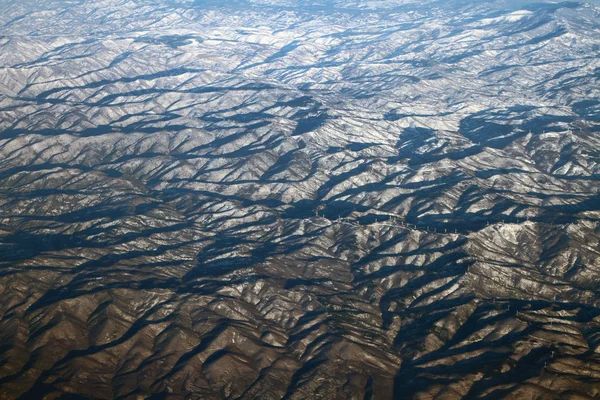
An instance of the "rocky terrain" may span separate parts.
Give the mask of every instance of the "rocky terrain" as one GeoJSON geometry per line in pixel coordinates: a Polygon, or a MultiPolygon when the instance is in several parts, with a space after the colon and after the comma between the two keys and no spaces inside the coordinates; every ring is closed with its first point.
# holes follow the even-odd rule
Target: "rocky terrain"
{"type": "Polygon", "coordinates": [[[355,1],[183,0],[0,0],[0,399],[317,399],[591,399],[600,397],[600,5],[584,2],[359,0],[355,1]]]}

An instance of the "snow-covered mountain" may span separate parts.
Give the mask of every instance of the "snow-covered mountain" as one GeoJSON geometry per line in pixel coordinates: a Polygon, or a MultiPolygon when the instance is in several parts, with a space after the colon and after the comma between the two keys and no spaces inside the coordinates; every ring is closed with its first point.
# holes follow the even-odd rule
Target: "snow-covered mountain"
{"type": "Polygon", "coordinates": [[[505,1],[324,0],[320,2],[252,0],[79,0],[0,0],[0,361],[0,398],[334,399],[593,398],[600,396],[600,11],[598,3],[505,1]]]}

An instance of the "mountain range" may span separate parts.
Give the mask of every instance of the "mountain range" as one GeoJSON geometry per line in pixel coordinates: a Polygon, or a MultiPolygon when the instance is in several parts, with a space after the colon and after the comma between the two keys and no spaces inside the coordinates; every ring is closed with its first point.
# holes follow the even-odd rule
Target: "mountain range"
{"type": "Polygon", "coordinates": [[[555,399],[591,399],[600,397],[600,7],[597,3],[540,1],[282,0],[146,0],[0,0],[0,221],[0,399],[555,399]]]}

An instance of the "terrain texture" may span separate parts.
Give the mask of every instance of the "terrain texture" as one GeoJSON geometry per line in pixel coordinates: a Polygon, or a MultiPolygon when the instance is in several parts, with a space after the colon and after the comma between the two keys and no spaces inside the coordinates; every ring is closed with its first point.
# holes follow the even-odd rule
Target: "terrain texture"
{"type": "Polygon", "coordinates": [[[554,399],[591,399],[600,397],[600,8],[597,3],[504,1],[309,1],[57,0],[0,1],[0,399],[234,399],[554,399]]]}

